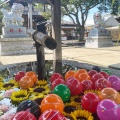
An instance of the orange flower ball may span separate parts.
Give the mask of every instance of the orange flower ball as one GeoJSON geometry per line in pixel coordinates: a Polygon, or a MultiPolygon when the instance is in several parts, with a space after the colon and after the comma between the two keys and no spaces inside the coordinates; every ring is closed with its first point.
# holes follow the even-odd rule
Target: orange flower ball
{"type": "Polygon", "coordinates": [[[84,73],[88,74],[87,70],[83,69],[80,69],[76,72],[75,77],[77,79],[79,79],[79,75],[83,73],[84,73]]]}
{"type": "Polygon", "coordinates": [[[35,83],[37,80],[37,76],[35,72],[31,71],[30,71],[25,74],[25,75],[30,77],[33,81],[35,83]]]}
{"type": "Polygon", "coordinates": [[[90,76],[86,73],[82,73],[78,76],[78,80],[81,81],[86,80],[90,80],[90,76]]]}
{"type": "Polygon", "coordinates": [[[69,70],[65,75],[65,80],[71,77],[74,77],[76,73],[75,71],[71,70],[69,70]]]}
{"type": "Polygon", "coordinates": [[[77,72],[78,74],[87,73],[88,73],[86,69],[79,69],[77,72]]]}
{"type": "Polygon", "coordinates": [[[100,93],[99,92],[99,97],[101,100],[108,99],[112,100],[118,104],[120,104],[120,96],[118,92],[114,89],[112,88],[109,87],[102,89],[100,93]]]}
{"type": "Polygon", "coordinates": [[[73,76],[77,79],[79,79],[79,73],[75,73],[75,76],[73,76]]]}
{"type": "Polygon", "coordinates": [[[26,89],[32,87],[34,84],[33,80],[29,77],[27,76],[25,76],[21,78],[19,82],[19,85],[21,89],[26,89]]]}
{"type": "Polygon", "coordinates": [[[42,100],[41,105],[41,112],[43,113],[45,111],[50,109],[57,110],[62,113],[64,108],[64,104],[62,100],[58,95],[54,94],[50,94],[48,95],[42,100]]]}

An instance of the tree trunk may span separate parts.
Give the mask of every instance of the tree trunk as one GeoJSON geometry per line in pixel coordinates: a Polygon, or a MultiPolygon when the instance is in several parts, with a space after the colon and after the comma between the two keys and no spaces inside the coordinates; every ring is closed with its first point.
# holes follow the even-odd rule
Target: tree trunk
{"type": "Polygon", "coordinates": [[[84,26],[82,27],[79,26],[78,31],[79,37],[79,41],[83,41],[84,39],[84,34],[85,30],[84,26]]]}

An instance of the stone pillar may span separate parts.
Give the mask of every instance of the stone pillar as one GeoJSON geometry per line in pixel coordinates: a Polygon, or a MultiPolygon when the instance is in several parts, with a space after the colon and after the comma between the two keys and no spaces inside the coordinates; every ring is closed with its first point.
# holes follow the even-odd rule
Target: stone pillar
{"type": "Polygon", "coordinates": [[[28,28],[33,28],[33,24],[32,13],[32,4],[28,4],[29,11],[28,14],[28,28]]]}
{"type": "Polygon", "coordinates": [[[52,11],[52,37],[56,40],[57,44],[57,46],[55,50],[54,51],[53,58],[54,56],[53,60],[54,58],[53,63],[53,71],[55,72],[62,73],[62,54],[61,39],[61,0],[54,0],[54,3],[52,11]]]}

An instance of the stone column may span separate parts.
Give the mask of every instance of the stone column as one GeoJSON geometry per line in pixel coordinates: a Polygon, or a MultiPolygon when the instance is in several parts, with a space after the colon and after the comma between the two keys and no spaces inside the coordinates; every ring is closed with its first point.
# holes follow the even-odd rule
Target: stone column
{"type": "Polygon", "coordinates": [[[28,14],[28,28],[33,28],[33,23],[32,20],[33,22],[32,15],[32,4],[28,4],[29,11],[28,14]]]}

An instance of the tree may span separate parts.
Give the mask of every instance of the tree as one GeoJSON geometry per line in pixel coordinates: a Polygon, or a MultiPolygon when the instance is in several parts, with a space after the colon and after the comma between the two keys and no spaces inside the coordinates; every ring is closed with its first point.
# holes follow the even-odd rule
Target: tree
{"type": "Polygon", "coordinates": [[[106,0],[101,4],[102,5],[97,8],[102,12],[108,12],[108,10],[111,14],[115,15],[119,15],[117,14],[120,13],[120,0],[106,0]]]}
{"type": "Polygon", "coordinates": [[[90,9],[91,9],[100,4],[103,0],[62,0],[62,7],[64,11],[65,14],[63,15],[66,15],[70,17],[76,26],[78,31],[78,33],[80,36],[80,40],[83,40],[84,38],[85,27],[85,23],[87,19],[90,9]]]}
{"type": "MultiPolygon", "coordinates": [[[[102,11],[102,10],[106,11],[105,10],[107,11],[107,7],[108,9],[111,7],[112,1],[113,0],[62,0],[62,13],[65,15],[69,16],[76,26],[76,27],[78,31],[79,36],[80,34],[80,40],[83,40],[84,39],[85,25],[89,12],[92,8],[96,7],[96,6],[100,8],[98,9],[102,11]],[[100,7],[101,6],[103,7],[100,7]]],[[[118,1],[120,0],[115,0],[118,1]]],[[[115,7],[115,5],[113,6],[115,7]]],[[[113,9],[115,10],[115,8],[113,9]]]]}
{"type": "Polygon", "coordinates": [[[38,10],[45,19],[48,20],[51,18],[51,9],[50,5],[39,3],[35,4],[34,5],[34,9],[38,10]]]}

